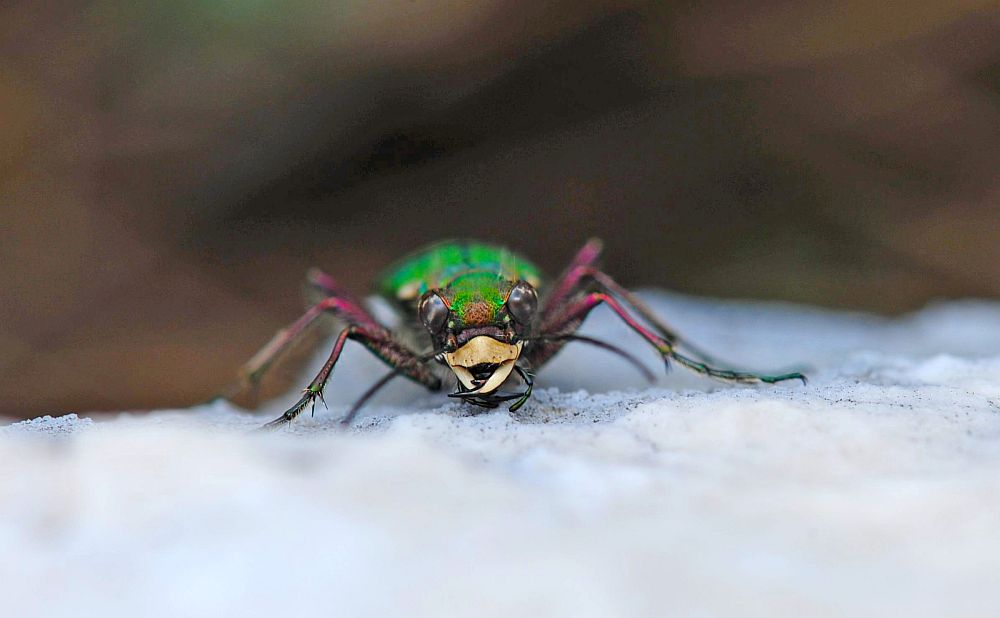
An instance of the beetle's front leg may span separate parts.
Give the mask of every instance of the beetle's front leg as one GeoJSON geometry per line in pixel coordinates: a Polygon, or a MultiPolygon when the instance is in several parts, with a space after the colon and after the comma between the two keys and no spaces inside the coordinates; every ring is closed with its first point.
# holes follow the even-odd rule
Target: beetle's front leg
{"type": "Polygon", "coordinates": [[[256,401],[258,387],[263,376],[282,355],[288,349],[305,338],[306,334],[322,315],[329,314],[347,323],[374,330],[383,328],[376,320],[350,292],[341,286],[329,275],[316,268],[308,270],[306,285],[307,297],[314,299],[311,305],[301,317],[289,326],[278,331],[269,342],[249,359],[239,371],[239,381],[225,390],[224,397],[230,398],[247,388],[251,389],[252,400],[256,401]]]}
{"type": "Polygon", "coordinates": [[[667,362],[671,359],[688,368],[704,375],[722,380],[741,383],[773,383],[794,379],[805,381],[805,377],[797,372],[775,375],[762,375],[716,368],[687,357],[677,352],[672,342],[649,329],[631,315],[614,297],[602,292],[591,292],[568,302],[560,311],[547,321],[537,342],[525,351],[526,359],[535,367],[539,367],[552,357],[568,342],[560,338],[573,332],[579,327],[590,312],[600,304],[606,304],[634,331],[652,345],[667,362]]]}
{"type": "Polygon", "coordinates": [[[424,358],[418,356],[397,341],[383,328],[369,328],[351,324],[338,335],[328,359],[303,393],[301,398],[278,418],[266,424],[264,428],[273,428],[286,424],[294,419],[307,407],[323,397],[323,390],[348,340],[355,340],[362,344],[370,351],[399,372],[433,390],[439,389],[442,381],[425,366],[424,358]]]}
{"type": "Polygon", "coordinates": [[[326,312],[342,318],[349,323],[373,329],[379,327],[360,306],[349,300],[337,297],[327,297],[314,304],[294,323],[280,331],[240,369],[241,384],[255,387],[264,374],[286,349],[296,342],[318,318],[326,312]]]}

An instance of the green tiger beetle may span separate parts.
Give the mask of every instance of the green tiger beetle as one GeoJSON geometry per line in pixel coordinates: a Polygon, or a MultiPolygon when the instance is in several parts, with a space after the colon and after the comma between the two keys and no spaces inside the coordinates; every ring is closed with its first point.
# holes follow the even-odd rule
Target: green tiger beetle
{"type": "Polygon", "coordinates": [[[390,380],[401,375],[438,392],[444,383],[436,367],[447,367],[456,377],[455,391],[448,396],[489,409],[511,400],[510,412],[518,410],[531,396],[534,374],[568,343],[579,342],[599,347],[627,359],[652,379],[647,369],[624,349],[576,332],[591,311],[603,303],[658,352],[668,366],[671,360],[700,374],[733,383],[773,383],[796,379],[806,381],[802,374],[761,375],[711,367],[707,356],[684,342],[639,299],[596,266],[603,244],[594,238],[583,246],[560,277],[540,294],[542,279],[539,269],[529,261],[506,248],[478,242],[446,242],[429,246],[400,261],[379,279],[378,291],[404,318],[404,326],[395,333],[378,322],[362,303],[330,276],[316,269],[309,272],[307,284],[321,297],[301,318],[280,332],[241,369],[243,385],[255,385],[269,366],[323,314],[332,314],[344,324],[325,363],[294,406],[264,427],[277,427],[293,421],[306,407],[316,405],[348,339],[358,342],[393,369],[363,394],[339,423],[349,426],[365,402],[390,380]],[[524,390],[508,394],[499,390],[515,372],[524,390]],[[683,355],[677,348],[689,350],[691,356],[683,355]]]}

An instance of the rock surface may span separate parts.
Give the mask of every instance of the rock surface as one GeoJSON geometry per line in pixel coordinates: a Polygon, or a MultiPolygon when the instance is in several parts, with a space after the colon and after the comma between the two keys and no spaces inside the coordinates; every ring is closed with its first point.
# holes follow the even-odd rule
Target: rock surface
{"type": "MultiPolygon", "coordinates": [[[[472,415],[469,409],[401,383],[375,401],[350,433],[333,431],[335,418],[384,369],[353,349],[330,385],[330,411],[319,409],[287,430],[268,434],[248,432],[295,399],[294,393],[257,416],[220,402],[188,410],[136,414],[44,417],[0,428],[0,581],[6,616],[217,616],[221,615],[738,616],[993,616],[1000,615],[1000,303],[948,302],[898,320],[766,303],[726,303],[651,292],[645,298],[682,333],[728,362],[756,369],[806,369],[811,382],[740,388],[707,381],[677,368],[651,388],[620,360],[599,350],[569,347],[538,380],[537,395],[514,417],[502,410],[472,415]]],[[[655,368],[657,358],[606,313],[597,312],[585,331],[629,347],[655,368]]]]}

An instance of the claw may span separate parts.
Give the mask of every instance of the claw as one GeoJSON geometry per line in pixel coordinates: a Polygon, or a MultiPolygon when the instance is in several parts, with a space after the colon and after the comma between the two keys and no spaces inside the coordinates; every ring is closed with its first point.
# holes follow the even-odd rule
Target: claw
{"type": "Polygon", "coordinates": [[[307,405],[313,402],[313,412],[314,414],[316,392],[312,391],[308,388],[303,390],[303,395],[298,402],[288,409],[279,417],[259,427],[257,431],[262,431],[273,430],[288,424],[302,412],[307,405]]]}
{"type": "Polygon", "coordinates": [[[791,373],[783,374],[775,376],[760,376],[761,381],[769,384],[773,384],[784,381],[797,379],[801,381],[803,385],[808,385],[808,379],[804,374],[797,372],[793,372],[791,373]]]}

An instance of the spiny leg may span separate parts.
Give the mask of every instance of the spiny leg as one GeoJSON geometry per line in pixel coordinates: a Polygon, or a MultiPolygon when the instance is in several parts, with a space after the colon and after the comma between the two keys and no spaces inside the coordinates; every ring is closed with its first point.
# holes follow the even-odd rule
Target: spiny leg
{"type": "MultiPolygon", "coordinates": [[[[659,332],[660,336],[675,344],[679,339],[675,332],[669,327],[635,295],[616,282],[608,275],[598,268],[597,264],[604,244],[598,238],[592,238],[580,249],[574,258],[553,285],[553,291],[548,297],[542,311],[543,323],[551,321],[555,316],[571,298],[588,291],[602,291],[612,295],[617,295],[659,332]]],[[[701,356],[700,352],[692,349],[701,356]]]]}
{"type": "Polygon", "coordinates": [[[616,297],[623,301],[661,336],[675,346],[683,347],[703,361],[709,363],[717,362],[714,357],[682,338],[658,316],[636,295],[622,286],[610,276],[592,264],[584,264],[577,266],[572,266],[565,272],[555,287],[566,290],[566,295],[550,297],[543,311],[543,329],[545,320],[551,320],[558,317],[554,315],[566,301],[567,295],[577,295],[590,291],[602,292],[616,297]]]}
{"type": "Polygon", "coordinates": [[[289,326],[281,330],[240,369],[241,386],[255,387],[267,371],[286,349],[302,337],[311,325],[324,313],[330,313],[350,324],[361,326],[373,330],[383,330],[368,313],[365,309],[351,299],[332,296],[323,299],[312,306],[297,320],[289,326]]]}
{"type": "MultiPolygon", "coordinates": [[[[573,292],[578,294],[585,291],[598,291],[618,297],[626,303],[641,317],[654,327],[661,337],[674,343],[679,340],[678,335],[669,327],[633,293],[623,287],[607,274],[593,266],[582,266],[569,271],[563,284],[573,292]]],[[[548,312],[544,315],[549,320],[559,318],[552,314],[559,309],[558,299],[553,299],[545,306],[548,312]]]]}
{"type": "Polygon", "coordinates": [[[775,375],[762,375],[716,368],[692,359],[677,352],[670,341],[647,328],[627,311],[616,298],[602,292],[592,292],[567,303],[563,310],[546,325],[538,343],[527,347],[524,356],[536,369],[553,357],[567,342],[559,340],[559,336],[574,332],[579,327],[590,312],[600,304],[606,304],[635,332],[642,337],[656,349],[665,360],[671,359],[692,370],[707,376],[722,380],[743,383],[773,383],[794,379],[805,381],[805,377],[798,372],[775,375]]]}
{"type": "Polygon", "coordinates": [[[352,292],[341,285],[335,278],[324,271],[318,268],[313,267],[308,270],[306,276],[306,285],[309,295],[313,302],[317,302],[323,298],[328,297],[336,297],[353,304],[360,308],[365,314],[368,319],[374,322],[374,318],[365,310],[361,306],[361,302],[352,292]]]}
{"type": "MultiPolygon", "coordinates": [[[[674,331],[670,328],[635,295],[623,287],[596,266],[604,246],[599,238],[591,238],[581,248],[553,285],[553,290],[548,296],[542,311],[543,329],[546,322],[555,318],[553,314],[559,312],[571,298],[588,291],[601,291],[621,297],[635,311],[657,330],[662,337],[675,344],[679,339],[674,331]]],[[[692,347],[687,346],[700,356],[708,357],[692,347]]]]}
{"type": "Polygon", "coordinates": [[[563,305],[573,296],[579,293],[579,285],[581,274],[585,269],[595,267],[603,247],[603,243],[598,238],[592,238],[580,249],[566,268],[555,281],[542,310],[542,321],[548,320],[552,311],[563,305]]]}
{"type": "Polygon", "coordinates": [[[618,346],[592,337],[572,333],[570,334],[553,334],[546,336],[539,336],[527,338],[525,343],[532,342],[536,344],[558,343],[562,345],[572,342],[578,342],[587,344],[612,353],[620,357],[637,369],[648,382],[655,382],[655,375],[635,356],[618,346]]]}
{"type": "MultiPolygon", "coordinates": [[[[402,374],[432,390],[440,389],[441,381],[424,364],[425,358],[420,357],[395,340],[382,327],[374,332],[358,325],[351,325],[344,329],[338,336],[328,359],[303,393],[302,397],[278,418],[264,425],[265,428],[274,428],[285,424],[296,418],[311,403],[314,408],[316,399],[322,400],[324,388],[348,340],[354,340],[360,342],[370,351],[402,374]]],[[[352,408],[351,419],[357,411],[352,408]]]]}

